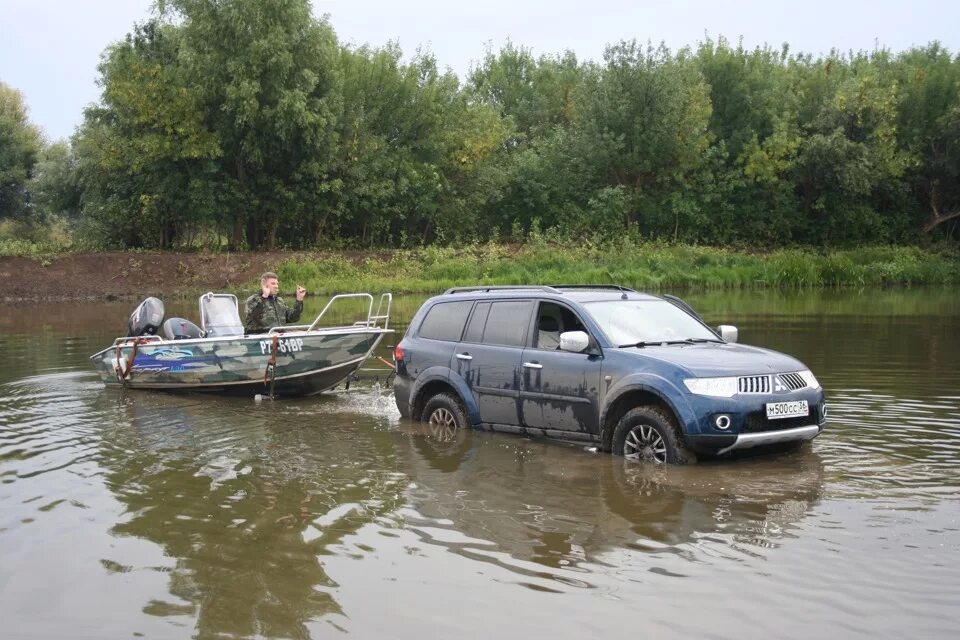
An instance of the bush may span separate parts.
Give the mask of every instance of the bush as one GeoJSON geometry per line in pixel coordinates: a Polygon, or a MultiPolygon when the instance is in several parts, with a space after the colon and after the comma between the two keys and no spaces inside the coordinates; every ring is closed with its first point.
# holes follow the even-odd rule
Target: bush
{"type": "Polygon", "coordinates": [[[45,223],[34,223],[10,219],[0,220],[0,256],[16,256],[31,257],[45,254],[60,253],[73,248],[73,236],[69,224],[65,219],[57,217],[45,223]]]}

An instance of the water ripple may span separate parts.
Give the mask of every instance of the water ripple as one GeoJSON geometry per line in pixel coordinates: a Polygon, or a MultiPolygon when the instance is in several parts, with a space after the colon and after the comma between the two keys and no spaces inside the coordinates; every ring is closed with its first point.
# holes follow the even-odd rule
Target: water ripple
{"type": "Polygon", "coordinates": [[[0,349],[13,365],[0,385],[0,617],[38,636],[64,635],[64,630],[96,628],[105,636],[327,637],[333,628],[362,637],[419,637],[470,630],[481,636],[508,625],[513,635],[584,637],[645,632],[649,635],[715,637],[956,636],[955,602],[960,600],[960,568],[951,560],[960,550],[960,471],[955,464],[960,450],[960,323],[954,316],[922,319],[780,314],[750,316],[740,325],[745,340],[795,354],[818,374],[832,410],[824,434],[794,454],[708,462],[688,468],[651,469],[568,445],[472,431],[445,438],[399,418],[390,390],[373,384],[309,399],[273,402],[104,390],[85,358],[105,341],[98,311],[96,330],[2,337],[0,349]],[[629,613],[643,616],[640,626],[621,623],[629,613]]]}

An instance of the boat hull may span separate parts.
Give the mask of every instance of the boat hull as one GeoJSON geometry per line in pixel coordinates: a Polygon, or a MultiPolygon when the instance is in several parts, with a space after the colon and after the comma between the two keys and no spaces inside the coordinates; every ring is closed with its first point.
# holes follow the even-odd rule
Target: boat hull
{"type": "Polygon", "coordinates": [[[316,394],[334,387],[354,373],[369,356],[384,334],[393,332],[386,329],[363,327],[331,330],[291,331],[278,336],[260,335],[180,340],[153,340],[134,346],[133,340],[104,350],[91,357],[102,380],[109,387],[163,390],[186,390],[249,396],[272,393],[281,396],[300,396],[316,394]],[[271,372],[269,365],[275,354],[275,363],[271,372]]]}

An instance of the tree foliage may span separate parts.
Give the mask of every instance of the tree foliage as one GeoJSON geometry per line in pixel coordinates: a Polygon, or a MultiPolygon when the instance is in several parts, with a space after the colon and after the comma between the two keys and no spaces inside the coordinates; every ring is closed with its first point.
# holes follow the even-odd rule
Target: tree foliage
{"type": "Polygon", "coordinates": [[[0,81],[0,218],[15,218],[21,220],[28,218],[30,213],[27,186],[42,147],[42,137],[38,129],[28,121],[27,110],[20,92],[0,81]]]}
{"type": "Polygon", "coordinates": [[[901,243],[960,238],[960,60],[936,43],[895,54],[885,50],[814,57],[764,46],[750,50],[721,38],[679,51],[628,41],[609,46],[601,62],[581,62],[571,53],[538,56],[514,43],[486,53],[462,82],[425,50],[406,57],[396,44],[354,47],[339,43],[330,24],[313,16],[309,0],[158,0],[154,17],[105,50],[99,67],[102,101],[90,109],[70,145],[44,148],[16,92],[0,84],[0,216],[45,212],[74,219],[83,236],[102,246],[145,247],[200,246],[260,247],[409,246],[550,234],[558,238],[635,236],[692,243],[771,246],[901,243]]]}

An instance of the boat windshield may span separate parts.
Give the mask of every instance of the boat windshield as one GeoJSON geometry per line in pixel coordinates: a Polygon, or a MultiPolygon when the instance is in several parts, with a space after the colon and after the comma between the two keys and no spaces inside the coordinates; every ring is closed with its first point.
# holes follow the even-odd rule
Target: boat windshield
{"type": "Polygon", "coordinates": [[[207,337],[244,335],[244,328],[239,315],[237,299],[233,294],[219,294],[207,293],[200,297],[200,309],[202,324],[207,337]]]}
{"type": "Polygon", "coordinates": [[[713,341],[720,342],[716,335],[693,317],[670,302],[658,300],[624,300],[589,302],[584,305],[601,329],[613,344],[619,346],[628,346],[668,342],[672,343],[713,341]]]}

